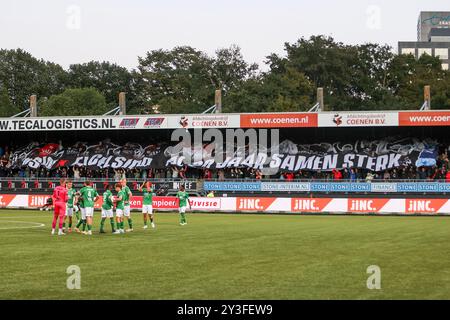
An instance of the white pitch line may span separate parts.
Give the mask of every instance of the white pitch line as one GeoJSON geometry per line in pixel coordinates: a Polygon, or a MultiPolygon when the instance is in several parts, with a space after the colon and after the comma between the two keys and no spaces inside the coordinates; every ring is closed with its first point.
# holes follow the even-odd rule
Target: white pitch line
{"type": "Polygon", "coordinates": [[[45,224],[33,222],[20,221],[4,220],[1,222],[23,223],[28,224],[34,224],[34,226],[18,227],[14,227],[4,228],[0,227],[0,230],[5,230],[22,229],[37,228],[44,227],[45,225],[45,224]]]}

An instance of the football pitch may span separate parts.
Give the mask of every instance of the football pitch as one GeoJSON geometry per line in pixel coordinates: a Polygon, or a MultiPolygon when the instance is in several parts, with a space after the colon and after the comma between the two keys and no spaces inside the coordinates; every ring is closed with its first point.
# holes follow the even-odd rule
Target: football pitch
{"type": "Polygon", "coordinates": [[[96,211],[93,236],[74,234],[59,237],[50,235],[51,213],[36,211],[0,210],[0,271],[2,275],[0,282],[0,299],[450,299],[450,217],[313,216],[213,214],[187,214],[188,225],[180,227],[177,213],[156,213],[156,229],[143,230],[142,216],[138,213],[133,214],[135,232],[119,235],[111,235],[109,222],[105,224],[107,234],[98,234],[99,215],[96,211]],[[379,266],[381,271],[381,290],[368,290],[367,285],[367,268],[372,265],[379,266]],[[72,291],[66,287],[68,266],[79,266],[81,289],[72,291]]]}

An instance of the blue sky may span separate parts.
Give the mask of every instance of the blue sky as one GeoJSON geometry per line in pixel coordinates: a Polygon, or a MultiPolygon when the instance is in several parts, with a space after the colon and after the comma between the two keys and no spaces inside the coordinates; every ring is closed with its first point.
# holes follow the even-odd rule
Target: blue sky
{"type": "Polygon", "coordinates": [[[236,44],[240,46],[247,60],[261,64],[269,53],[283,53],[283,42],[293,42],[302,36],[307,37],[314,34],[329,35],[342,42],[354,44],[368,42],[387,43],[395,48],[398,40],[415,40],[417,19],[420,11],[450,11],[450,2],[442,0],[371,0],[317,0],[313,1],[293,0],[244,0],[212,1],[200,0],[182,1],[178,0],[158,1],[130,0],[126,1],[110,0],[38,0],[0,0],[0,47],[11,49],[20,47],[38,57],[57,62],[67,68],[70,63],[80,63],[92,60],[108,60],[133,69],[137,64],[137,56],[143,56],[146,51],[161,48],[169,49],[178,45],[189,45],[211,54],[218,48],[236,44]]]}

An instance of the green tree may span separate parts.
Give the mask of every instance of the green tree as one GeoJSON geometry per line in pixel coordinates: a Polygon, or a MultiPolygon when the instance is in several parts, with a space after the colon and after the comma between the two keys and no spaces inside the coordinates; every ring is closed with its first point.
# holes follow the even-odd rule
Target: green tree
{"type": "Polygon", "coordinates": [[[210,59],[211,77],[216,88],[222,89],[225,95],[231,90],[240,88],[245,81],[250,78],[255,76],[258,69],[257,64],[250,64],[246,62],[242,55],[240,47],[236,45],[233,45],[228,48],[222,48],[217,50],[215,55],[216,56],[210,59]]]}
{"type": "Polygon", "coordinates": [[[132,108],[136,103],[135,80],[132,73],[125,68],[109,62],[102,62],[92,61],[87,63],[70,65],[68,72],[68,85],[72,88],[87,88],[92,87],[97,89],[105,97],[108,107],[112,108],[118,105],[118,96],[119,92],[126,92],[127,96],[127,107],[132,108]]]}
{"type": "Polygon", "coordinates": [[[52,96],[48,99],[41,99],[39,102],[39,114],[42,116],[69,116],[92,115],[101,115],[108,111],[104,96],[95,89],[93,88],[83,88],[81,89],[67,89],[61,94],[52,96]]]}
{"type": "Polygon", "coordinates": [[[215,56],[211,57],[203,52],[187,46],[175,48],[171,50],[155,50],[147,53],[146,57],[139,59],[137,87],[140,93],[139,100],[142,106],[159,105],[162,113],[192,113],[201,112],[213,104],[214,98],[214,91],[219,88],[223,90],[224,99],[228,94],[244,85],[245,81],[255,75],[257,66],[249,64],[244,60],[239,47],[233,46],[217,50],[215,56]]]}
{"type": "Polygon", "coordinates": [[[28,106],[29,97],[34,93],[39,97],[48,97],[52,95],[61,93],[64,89],[67,75],[63,68],[57,64],[37,59],[27,52],[21,49],[13,50],[2,50],[0,52],[0,85],[7,86],[11,101],[14,106],[22,110],[28,106]]]}
{"type": "Polygon", "coordinates": [[[18,108],[17,108],[12,104],[7,90],[6,87],[1,87],[0,90],[0,117],[9,117],[14,115],[20,112],[18,108]]]}
{"type": "Polygon", "coordinates": [[[286,73],[287,68],[291,68],[305,75],[312,83],[316,87],[323,87],[327,94],[325,102],[337,109],[348,107],[349,103],[355,100],[359,93],[353,84],[357,74],[357,63],[358,57],[356,48],[351,46],[347,46],[339,42],[335,42],[333,38],[322,36],[313,36],[309,39],[302,38],[293,44],[285,43],[286,58],[275,55],[268,56],[268,63],[271,68],[271,72],[278,73],[286,73]]]}
{"type": "Polygon", "coordinates": [[[392,64],[391,80],[391,84],[400,101],[400,105],[405,109],[418,109],[423,103],[423,89],[425,85],[430,85],[432,90],[432,107],[435,109],[449,108],[448,97],[449,99],[448,88],[450,84],[449,72],[442,70],[439,58],[430,56],[425,54],[416,60],[412,55],[400,55],[395,57],[392,64]]]}
{"type": "Polygon", "coordinates": [[[177,47],[172,50],[155,50],[147,53],[146,57],[139,59],[139,64],[138,68],[140,79],[139,83],[140,101],[148,105],[160,105],[160,111],[164,113],[193,113],[203,111],[208,104],[213,101],[214,87],[209,75],[208,70],[209,59],[205,54],[191,47],[177,47]]]}

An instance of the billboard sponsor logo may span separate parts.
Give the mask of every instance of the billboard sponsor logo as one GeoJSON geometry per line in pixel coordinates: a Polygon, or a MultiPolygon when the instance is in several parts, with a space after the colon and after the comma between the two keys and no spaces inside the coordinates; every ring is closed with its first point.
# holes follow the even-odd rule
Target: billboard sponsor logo
{"type": "Polygon", "coordinates": [[[177,198],[173,197],[154,197],[153,200],[153,204],[154,208],[165,209],[173,209],[178,207],[178,202],[177,198]]]}
{"type": "Polygon", "coordinates": [[[399,112],[399,125],[402,126],[450,126],[450,112],[442,111],[430,112],[423,111],[419,112],[399,112]]]}
{"type": "Polygon", "coordinates": [[[40,207],[46,204],[47,203],[47,199],[51,197],[48,195],[30,195],[28,198],[28,206],[31,207],[40,207]]]}
{"type": "Polygon", "coordinates": [[[348,210],[351,212],[363,212],[361,213],[379,212],[389,201],[389,199],[348,199],[348,210]]]}
{"type": "Polygon", "coordinates": [[[0,205],[1,207],[5,207],[9,205],[15,197],[15,195],[0,195],[0,205]]]}
{"type": "Polygon", "coordinates": [[[236,197],[237,204],[236,206],[238,210],[263,211],[267,210],[272,203],[277,199],[275,198],[248,198],[238,197],[237,199],[236,197]]]}
{"type": "Polygon", "coordinates": [[[121,120],[119,127],[122,128],[135,128],[137,125],[139,121],[139,118],[125,118],[121,120]]]}
{"type": "Polygon", "coordinates": [[[406,213],[437,213],[442,206],[449,200],[445,199],[406,199],[406,213]]]}
{"type": "Polygon", "coordinates": [[[192,208],[195,209],[219,209],[221,208],[220,203],[220,199],[218,198],[191,198],[189,201],[192,208]]]}
{"type": "Polygon", "coordinates": [[[291,211],[294,212],[319,212],[323,211],[326,206],[332,201],[332,199],[324,198],[310,199],[312,198],[292,198],[291,201],[291,211]]]}
{"type": "Polygon", "coordinates": [[[229,121],[228,116],[194,116],[192,119],[192,127],[207,127],[211,128],[218,127],[228,127],[229,123],[229,121]]]}
{"type": "Polygon", "coordinates": [[[397,192],[397,184],[395,183],[378,183],[374,182],[376,183],[371,183],[371,187],[370,191],[373,192],[397,192]]]}
{"type": "Polygon", "coordinates": [[[184,116],[180,119],[179,123],[182,128],[187,128],[188,126],[188,119],[184,116]]]}
{"type": "Polygon", "coordinates": [[[317,114],[311,113],[300,113],[296,114],[245,114],[241,115],[241,128],[269,128],[292,127],[317,127],[317,114]]]}
{"type": "Polygon", "coordinates": [[[310,183],[289,183],[283,182],[285,183],[271,182],[262,182],[261,185],[261,191],[310,191],[310,183]]]}
{"type": "Polygon", "coordinates": [[[332,114],[325,113],[318,115],[318,127],[328,127],[332,126],[341,127],[349,127],[372,126],[398,126],[398,117],[397,113],[392,112],[384,113],[371,113],[351,112],[346,113],[332,114]]]}
{"type": "Polygon", "coordinates": [[[162,118],[147,118],[147,119],[144,124],[144,128],[160,127],[163,123],[165,119],[165,118],[160,117],[162,118]]]}
{"type": "Polygon", "coordinates": [[[333,122],[338,126],[340,126],[341,125],[343,121],[342,120],[342,116],[341,116],[338,114],[336,114],[333,118],[333,122]]]}

